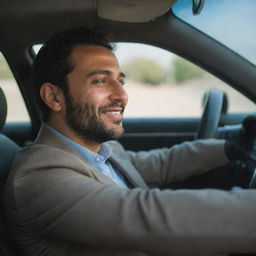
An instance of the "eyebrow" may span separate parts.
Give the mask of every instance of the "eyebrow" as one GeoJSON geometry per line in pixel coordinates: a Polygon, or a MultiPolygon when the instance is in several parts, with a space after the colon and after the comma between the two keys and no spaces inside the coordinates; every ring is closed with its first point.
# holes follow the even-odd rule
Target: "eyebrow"
{"type": "MultiPolygon", "coordinates": [[[[86,78],[88,78],[95,75],[102,74],[109,75],[113,74],[113,72],[109,70],[96,70],[92,72],[87,75],[86,78]]],[[[120,72],[119,75],[120,77],[125,78],[126,75],[122,72],[120,72]]]]}

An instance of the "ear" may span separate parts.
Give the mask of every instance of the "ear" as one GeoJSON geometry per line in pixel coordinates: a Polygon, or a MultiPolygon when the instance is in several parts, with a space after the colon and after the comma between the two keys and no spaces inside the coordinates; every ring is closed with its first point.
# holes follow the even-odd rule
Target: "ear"
{"type": "Polygon", "coordinates": [[[42,99],[49,108],[56,112],[60,112],[62,110],[63,104],[63,99],[64,99],[62,91],[60,88],[50,83],[45,83],[41,86],[40,91],[40,95],[42,99]]]}

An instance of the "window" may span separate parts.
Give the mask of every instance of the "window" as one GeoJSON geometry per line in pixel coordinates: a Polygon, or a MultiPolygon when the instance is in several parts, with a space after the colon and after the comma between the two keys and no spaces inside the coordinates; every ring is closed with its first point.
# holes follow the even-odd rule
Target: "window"
{"type": "MultiPolygon", "coordinates": [[[[121,67],[127,78],[125,87],[129,96],[129,100],[124,115],[126,117],[185,117],[199,117],[202,113],[202,102],[203,96],[210,88],[217,88],[225,91],[228,97],[229,103],[228,111],[232,113],[255,112],[255,104],[234,89],[212,75],[186,60],[179,57],[163,49],[148,45],[133,43],[117,43],[115,52],[121,67]]],[[[41,45],[36,45],[32,48],[36,54],[39,50],[41,45]]]]}
{"type": "Polygon", "coordinates": [[[192,1],[183,0],[179,0],[172,9],[175,15],[181,19],[207,34],[228,47],[242,56],[252,63],[256,65],[256,41],[255,43],[256,35],[255,24],[256,0],[248,0],[236,1],[232,0],[210,1],[205,1],[204,7],[199,15],[195,16],[192,13],[192,1]]]}
{"type": "Polygon", "coordinates": [[[18,122],[29,121],[30,119],[27,111],[22,97],[17,84],[7,63],[4,57],[0,51],[0,86],[4,92],[7,102],[8,111],[7,114],[7,118],[6,122],[18,122]]]}
{"type": "Polygon", "coordinates": [[[229,102],[229,106],[228,111],[232,113],[255,112],[255,104],[231,87],[207,72],[186,60],[179,57],[165,50],[148,45],[131,43],[118,43],[116,47],[115,53],[120,63],[122,69],[127,76],[126,89],[129,96],[129,101],[125,113],[125,117],[196,117],[201,116],[202,110],[202,103],[203,95],[211,88],[217,88],[226,92],[229,102]]]}

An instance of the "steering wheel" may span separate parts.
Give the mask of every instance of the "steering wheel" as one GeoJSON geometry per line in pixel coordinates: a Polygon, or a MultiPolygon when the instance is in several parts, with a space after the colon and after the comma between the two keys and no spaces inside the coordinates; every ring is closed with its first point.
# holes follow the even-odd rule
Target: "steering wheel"
{"type": "Polygon", "coordinates": [[[247,139],[246,146],[246,153],[244,159],[244,163],[245,163],[247,167],[249,172],[250,178],[249,188],[256,188],[256,115],[251,115],[249,116],[248,116],[243,120],[243,124],[244,134],[246,134],[246,141],[247,139]]]}
{"type": "Polygon", "coordinates": [[[195,139],[203,139],[212,138],[214,137],[217,130],[221,115],[227,111],[227,107],[228,103],[226,94],[222,91],[218,89],[210,89],[204,96],[203,100],[204,108],[202,116],[197,133],[195,137],[195,139]]]}
{"type": "MultiPolygon", "coordinates": [[[[197,139],[201,139],[212,138],[215,136],[219,123],[221,115],[227,112],[227,108],[228,104],[227,95],[222,91],[218,89],[210,89],[204,96],[203,100],[204,108],[201,120],[199,126],[198,131],[195,137],[197,139]]],[[[244,130],[247,135],[251,145],[248,145],[247,154],[245,163],[249,172],[250,178],[249,188],[254,189],[256,188],[256,115],[252,115],[254,116],[249,116],[243,120],[243,126],[244,130]]]]}

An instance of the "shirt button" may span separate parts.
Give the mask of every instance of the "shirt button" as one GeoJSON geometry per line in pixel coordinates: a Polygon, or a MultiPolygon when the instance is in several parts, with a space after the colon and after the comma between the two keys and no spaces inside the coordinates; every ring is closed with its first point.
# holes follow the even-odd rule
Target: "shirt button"
{"type": "Polygon", "coordinates": [[[100,162],[101,158],[100,160],[100,157],[96,157],[96,162],[100,162]]]}

